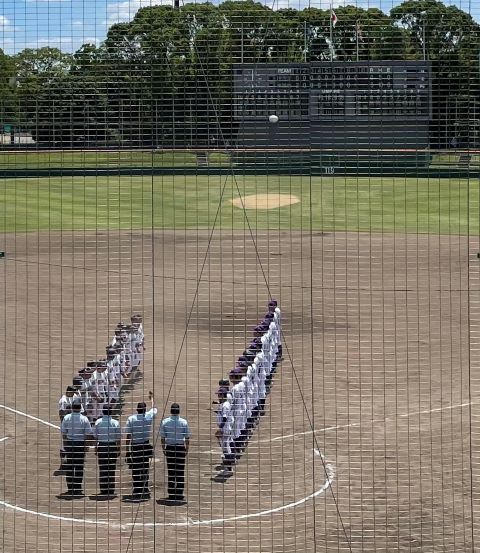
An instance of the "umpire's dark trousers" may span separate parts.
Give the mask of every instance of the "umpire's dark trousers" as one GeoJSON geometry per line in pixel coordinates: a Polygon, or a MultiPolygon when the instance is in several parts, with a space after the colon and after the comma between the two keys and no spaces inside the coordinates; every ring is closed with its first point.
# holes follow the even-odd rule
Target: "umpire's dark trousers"
{"type": "Polygon", "coordinates": [[[85,457],[85,441],[79,441],[65,440],[64,444],[66,471],[66,480],[68,491],[72,493],[82,493],[85,457]]]}
{"type": "Polygon", "coordinates": [[[115,475],[117,462],[119,454],[119,446],[113,442],[99,442],[97,446],[97,456],[99,468],[99,473],[100,493],[108,495],[113,495],[115,491],[115,475]]]}
{"type": "Polygon", "coordinates": [[[183,499],[185,480],[185,472],[186,450],[184,445],[166,445],[165,450],[168,472],[168,494],[171,499],[183,499]]]}
{"type": "Polygon", "coordinates": [[[153,449],[150,443],[148,441],[144,443],[132,443],[130,447],[133,488],[133,495],[142,495],[149,494],[149,465],[150,459],[153,455],[153,449]]]}

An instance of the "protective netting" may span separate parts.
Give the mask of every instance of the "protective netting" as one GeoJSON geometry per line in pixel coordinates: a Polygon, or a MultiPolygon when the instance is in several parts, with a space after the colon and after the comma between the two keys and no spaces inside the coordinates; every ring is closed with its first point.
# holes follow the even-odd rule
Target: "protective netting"
{"type": "Polygon", "coordinates": [[[476,3],[411,0],[401,3],[334,4],[236,1],[163,5],[152,0],[1,0],[0,5],[0,380],[0,550],[6,553],[132,552],[244,553],[337,552],[474,552],[479,530],[480,278],[479,176],[480,10],[476,3]]]}

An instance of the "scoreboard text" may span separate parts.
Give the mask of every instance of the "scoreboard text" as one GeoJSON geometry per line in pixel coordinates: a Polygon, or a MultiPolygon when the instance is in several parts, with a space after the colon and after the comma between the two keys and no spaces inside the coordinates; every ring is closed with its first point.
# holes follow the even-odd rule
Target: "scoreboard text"
{"type": "Polygon", "coordinates": [[[382,118],[405,118],[430,119],[431,109],[430,64],[426,62],[389,61],[385,62],[318,62],[310,64],[263,64],[234,66],[235,114],[236,118],[263,118],[272,113],[289,119],[382,118]]]}

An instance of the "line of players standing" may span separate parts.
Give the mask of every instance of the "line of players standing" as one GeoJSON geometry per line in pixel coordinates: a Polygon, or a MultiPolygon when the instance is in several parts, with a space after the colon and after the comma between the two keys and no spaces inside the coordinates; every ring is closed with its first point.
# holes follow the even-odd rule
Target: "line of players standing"
{"type": "Polygon", "coordinates": [[[220,380],[217,392],[219,407],[217,411],[217,418],[218,428],[216,436],[222,449],[222,470],[223,476],[230,476],[233,472],[233,466],[240,458],[245,449],[254,429],[258,424],[261,416],[265,415],[265,407],[266,397],[270,391],[273,377],[282,358],[281,331],[281,313],[276,300],[271,300],[268,304],[268,311],[262,320],[254,329],[254,337],[248,347],[238,359],[235,368],[230,371],[229,378],[220,380]]]}
{"type": "Polygon", "coordinates": [[[131,324],[118,323],[112,341],[106,348],[106,358],[101,360],[88,362],[85,367],[79,370],[77,375],[73,379],[72,385],[67,387],[65,394],[59,399],[59,415],[61,421],[70,412],[74,401],[80,400],[82,407],[81,411],[92,423],[102,416],[104,405],[111,405],[113,413],[118,411],[123,387],[129,382],[141,362],[144,344],[144,337],[142,316],[134,313],[131,317],[131,324]]]}

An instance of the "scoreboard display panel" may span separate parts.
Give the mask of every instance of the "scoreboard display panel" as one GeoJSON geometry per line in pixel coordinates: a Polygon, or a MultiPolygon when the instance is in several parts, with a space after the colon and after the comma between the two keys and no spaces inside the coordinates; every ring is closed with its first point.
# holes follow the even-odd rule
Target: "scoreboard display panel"
{"type": "Polygon", "coordinates": [[[374,62],[316,62],[309,64],[243,64],[234,66],[235,117],[240,119],[251,118],[263,118],[272,113],[290,120],[301,119],[383,119],[400,119],[411,118],[429,120],[431,115],[431,70],[429,62],[405,61],[378,61],[374,62]]]}

